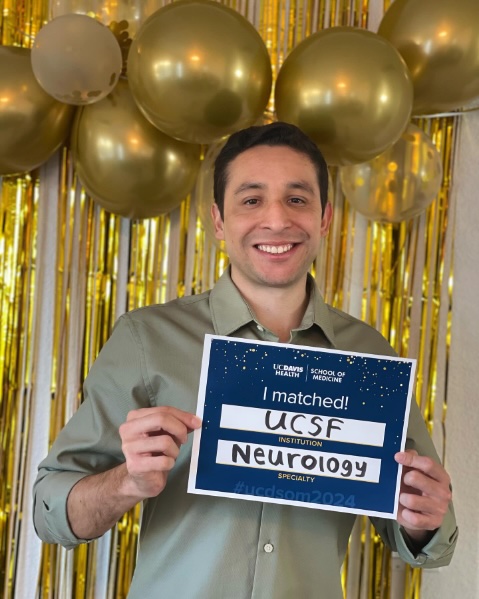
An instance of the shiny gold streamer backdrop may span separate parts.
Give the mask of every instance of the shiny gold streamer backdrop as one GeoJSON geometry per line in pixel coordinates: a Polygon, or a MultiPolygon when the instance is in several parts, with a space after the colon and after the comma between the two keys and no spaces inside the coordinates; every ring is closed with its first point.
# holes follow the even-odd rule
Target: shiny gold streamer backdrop
{"type": "MultiPolygon", "coordinates": [[[[49,265],[55,275],[50,401],[45,397],[45,410],[50,406],[50,442],[81,401],[81,384],[91,364],[109,334],[116,318],[125,310],[208,289],[227,265],[227,257],[209,240],[196,216],[193,198],[187,198],[173,214],[135,223],[106,213],[91,202],[77,182],[67,150],[54,159],[59,166],[56,179],[47,183],[58,198],[56,221],[56,262],[49,265]]],[[[314,269],[327,301],[346,310],[358,304],[358,286],[354,287],[355,257],[362,242],[364,246],[364,279],[359,286],[360,317],[380,329],[402,356],[418,357],[417,397],[431,431],[434,421],[440,424],[439,444],[445,452],[445,374],[450,335],[450,308],[452,288],[450,187],[455,127],[453,118],[417,121],[433,139],[443,158],[444,176],[441,192],[426,214],[405,224],[389,225],[367,222],[349,208],[340,191],[337,174],[333,172],[335,215],[334,225],[314,269]]],[[[28,467],[35,467],[41,456],[28,460],[28,443],[36,423],[30,421],[32,392],[35,386],[35,348],[41,280],[37,276],[38,197],[42,181],[47,181],[45,168],[36,174],[4,178],[0,190],[0,359],[2,382],[0,401],[0,593],[4,598],[19,597],[17,572],[23,568],[35,577],[37,564],[20,564],[22,513],[30,498],[24,483],[28,467]]],[[[43,598],[125,598],[134,566],[138,531],[139,510],[134,510],[103,540],[67,553],[58,546],[43,545],[37,595],[43,598]]],[[[259,30],[269,49],[275,76],[289,51],[312,32],[335,25],[368,26],[369,0],[232,0],[222,2],[246,16],[259,30]]],[[[400,581],[391,576],[391,557],[365,519],[358,519],[342,576],[347,599],[420,598],[420,572],[405,569],[400,581]]],[[[48,0],[0,0],[0,43],[29,46],[40,26],[48,20],[48,0]]]]}

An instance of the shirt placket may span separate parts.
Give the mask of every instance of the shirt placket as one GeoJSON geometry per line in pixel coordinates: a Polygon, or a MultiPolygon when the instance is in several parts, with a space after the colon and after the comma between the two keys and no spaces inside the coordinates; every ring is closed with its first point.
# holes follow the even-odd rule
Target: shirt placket
{"type": "Polygon", "coordinates": [[[251,599],[269,599],[273,597],[274,589],[278,585],[277,577],[280,576],[280,565],[278,562],[278,544],[280,536],[278,528],[280,524],[280,520],[277,516],[277,506],[267,503],[263,503],[261,514],[261,519],[258,538],[258,544],[251,599]]]}

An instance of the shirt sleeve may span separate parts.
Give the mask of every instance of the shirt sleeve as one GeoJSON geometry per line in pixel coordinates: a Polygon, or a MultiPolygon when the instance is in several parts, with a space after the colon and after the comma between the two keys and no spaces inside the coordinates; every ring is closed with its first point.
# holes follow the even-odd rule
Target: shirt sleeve
{"type": "Polygon", "coordinates": [[[34,502],[33,516],[35,529],[42,540],[49,543],[58,543],[70,549],[85,540],[75,537],[68,522],[66,505],[68,496],[74,485],[85,476],[108,470],[124,461],[118,428],[125,421],[129,411],[153,405],[153,392],[146,370],[141,341],[129,316],[124,314],[118,321],[110,338],[103,347],[84,384],[84,402],[59,434],[46,458],[41,462],[33,490],[34,502]]]}
{"type": "MultiPolygon", "coordinates": [[[[445,516],[442,524],[428,543],[418,551],[414,550],[401,526],[395,521],[376,518],[371,519],[375,527],[385,542],[393,551],[397,551],[402,559],[407,563],[416,567],[432,568],[448,565],[451,560],[457,540],[458,532],[452,503],[450,503],[448,511],[445,516]]],[[[440,461],[417,405],[413,398],[411,406],[407,437],[406,448],[415,450],[421,455],[430,457],[439,463],[440,461]]]]}

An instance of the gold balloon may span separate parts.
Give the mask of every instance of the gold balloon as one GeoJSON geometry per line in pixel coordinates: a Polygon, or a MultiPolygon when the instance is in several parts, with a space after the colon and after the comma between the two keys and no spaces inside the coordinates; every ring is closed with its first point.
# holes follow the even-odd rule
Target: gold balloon
{"type": "Polygon", "coordinates": [[[133,95],[143,113],[156,127],[175,138],[194,143],[210,143],[254,123],[264,111],[269,98],[272,79],[271,65],[267,49],[259,34],[245,18],[230,8],[209,0],[179,0],[157,11],[142,25],[131,47],[128,60],[128,75],[133,95]]]}
{"type": "Polygon", "coordinates": [[[4,46],[0,46],[0,175],[14,174],[31,171],[44,163],[61,146],[68,134],[73,114],[72,108],[55,100],[44,91],[36,81],[32,69],[29,49],[4,46]]]}
{"type": "Polygon", "coordinates": [[[344,195],[355,209],[372,220],[393,223],[402,221],[416,216],[425,210],[440,190],[442,177],[441,157],[431,140],[421,129],[411,124],[398,142],[384,153],[367,163],[340,168],[340,179],[344,195]]]}
{"type": "Polygon", "coordinates": [[[418,114],[446,111],[458,108],[479,97],[479,0],[395,0],[385,15],[379,27],[379,34],[389,40],[401,53],[411,72],[414,88],[413,113],[418,114]]]}
{"type": "Polygon", "coordinates": [[[392,45],[381,37],[368,31],[347,27],[335,27],[318,32],[303,40],[286,59],[278,75],[275,94],[278,119],[295,124],[313,138],[331,165],[345,165],[367,161],[378,155],[397,140],[405,129],[410,117],[412,102],[412,84],[405,63],[392,45]]]}
{"type": "Polygon", "coordinates": [[[34,74],[41,86],[51,95],[62,102],[78,105],[94,103],[105,97],[116,85],[122,70],[122,56],[119,44],[112,31],[91,17],[77,14],[70,14],[56,18],[43,27],[36,36],[31,55],[34,74]]]}
{"type": "Polygon", "coordinates": [[[131,218],[148,218],[169,212],[180,204],[193,187],[200,164],[200,147],[170,138],[151,125],[140,112],[135,103],[125,80],[120,80],[112,94],[99,102],[79,109],[73,126],[72,147],[74,162],[80,180],[91,197],[110,212],[131,218]]]}

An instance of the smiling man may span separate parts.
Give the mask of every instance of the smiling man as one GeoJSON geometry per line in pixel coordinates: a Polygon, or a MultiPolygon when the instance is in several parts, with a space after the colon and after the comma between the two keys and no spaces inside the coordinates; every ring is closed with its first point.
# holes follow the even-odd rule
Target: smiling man
{"type": "MultiPolygon", "coordinates": [[[[215,164],[215,202],[212,212],[217,237],[225,241],[231,264],[211,292],[137,310],[122,316],[85,382],[85,401],[61,433],[40,468],[35,488],[35,526],[41,538],[70,548],[104,534],[135,504],[144,501],[138,559],[129,598],[157,597],[195,599],[303,598],[336,599],[342,597],[340,573],[355,515],[276,504],[186,494],[191,445],[191,431],[201,426],[196,410],[203,342],[206,333],[392,356],[393,350],[377,330],[325,304],[308,271],[330,226],[332,208],[327,201],[328,169],[316,145],[296,127],[282,123],[250,128],[231,135],[215,164]]],[[[373,520],[385,542],[413,566],[444,566],[450,561],[457,537],[448,475],[440,463],[415,403],[409,419],[407,451],[396,454],[396,460],[404,466],[398,521],[373,520]]]]}
{"type": "MultiPolygon", "coordinates": [[[[224,175],[226,185],[222,195],[219,182],[215,191],[218,201],[213,205],[212,212],[217,238],[224,239],[231,264],[231,278],[261,323],[276,333],[280,341],[289,341],[292,330],[300,324],[308,301],[306,285],[308,271],[319,250],[320,240],[328,231],[332,213],[327,197],[321,197],[318,169],[327,177],[326,164],[316,148],[318,164],[316,168],[308,155],[287,146],[256,145],[241,153],[230,162],[224,175]]],[[[220,170],[228,155],[226,149],[225,156],[219,156],[217,166],[220,170]]]]}

